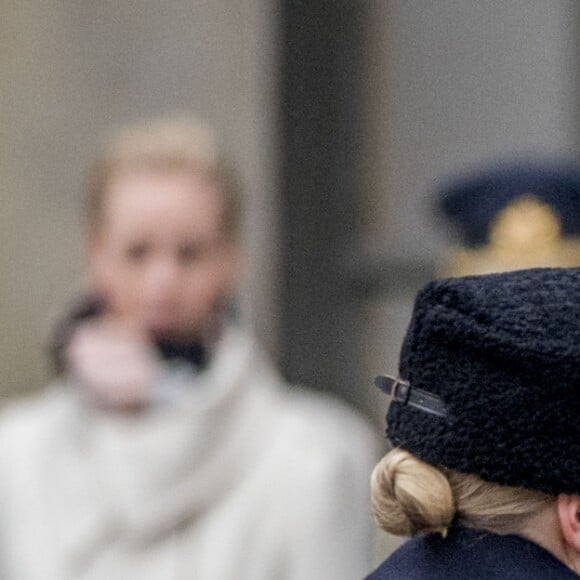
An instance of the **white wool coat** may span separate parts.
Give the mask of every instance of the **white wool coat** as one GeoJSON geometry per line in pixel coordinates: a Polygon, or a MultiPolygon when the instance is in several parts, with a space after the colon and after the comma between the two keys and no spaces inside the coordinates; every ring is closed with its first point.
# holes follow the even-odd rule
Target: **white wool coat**
{"type": "Polygon", "coordinates": [[[197,375],[182,367],[168,368],[158,402],[144,413],[132,415],[105,413],[85,404],[70,381],[55,383],[40,396],[5,409],[0,418],[0,579],[5,580],[349,580],[363,577],[372,567],[374,529],[369,506],[369,475],[376,458],[376,441],[366,425],[354,412],[330,398],[285,386],[253,341],[239,331],[230,329],[224,334],[209,369],[197,375]]]}

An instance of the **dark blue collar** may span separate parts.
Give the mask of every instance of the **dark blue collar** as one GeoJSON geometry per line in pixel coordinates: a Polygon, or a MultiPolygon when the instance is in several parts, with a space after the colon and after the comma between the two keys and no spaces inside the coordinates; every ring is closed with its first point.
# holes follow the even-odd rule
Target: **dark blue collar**
{"type": "Polygon", "coordinates": [[[522,537],[514,535],[499,535],[479,530],[460,528],[453,528],[445,539],[437,534],[416,537],[405,543],[382,564],[367,580],[550,580],[579,580],[579,576],[544,548],[522,537]]]}

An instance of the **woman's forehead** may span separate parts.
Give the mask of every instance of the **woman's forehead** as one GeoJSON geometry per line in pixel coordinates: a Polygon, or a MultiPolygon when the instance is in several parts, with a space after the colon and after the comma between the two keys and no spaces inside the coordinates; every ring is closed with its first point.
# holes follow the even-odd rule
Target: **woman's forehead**
{"type": "Polygon", "coordinates": [[[218,188],[203,176],[188,172],[166,172],[141,170],[121,173],[111,180],[107,189],[103,210],[104,224],[105,228],[134,228],[140,225],[163,228],[186,228],[194,230],[219,230],[222,226],[223,208],[224,200],[218,188]]]}

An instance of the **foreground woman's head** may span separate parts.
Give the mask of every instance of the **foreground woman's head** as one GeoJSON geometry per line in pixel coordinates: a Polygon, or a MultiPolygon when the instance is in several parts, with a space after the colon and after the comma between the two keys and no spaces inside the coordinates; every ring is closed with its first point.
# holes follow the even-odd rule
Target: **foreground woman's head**
{"type": "Polygon", "coordinates": [[[388,437],[396,448],[381,461],[373,475],[373,502],[378,523],[387,531],[405,536],[430,531],[444,534],[455,525],[526,536],[547,548],[574,569],[580,570],[580,269],[537,269],[502,274],[444,280],[429,284],[419,295],[401,354],[400,383],[382,379],[383,386],[395,393],[387,416],[388,437]]]}

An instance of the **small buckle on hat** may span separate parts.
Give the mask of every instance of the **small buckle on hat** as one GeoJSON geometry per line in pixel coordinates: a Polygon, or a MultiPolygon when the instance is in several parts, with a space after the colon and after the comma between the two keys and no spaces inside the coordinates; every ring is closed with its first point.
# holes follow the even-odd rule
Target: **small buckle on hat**
{"type": "Polygon", "coordinates": [[[386,375],[387,376],[376,376],[375,385],[384,392],[391,397],[391,402],[398,402],[418,409],[424,412],[441,417],[447,417],[447,410],[443,401],[436,395],[422,389],[411,387],[410,383],[401,379],[386,375]]]}
{"type": "Polygon", "coordinates": [[[398,378],[387,375],[385,376],[377,376],[375,379],[375,385],[381,390],[391,397],[392,400],[406,404],[409,393],[410,387],[409,383],[398,378]]]}

